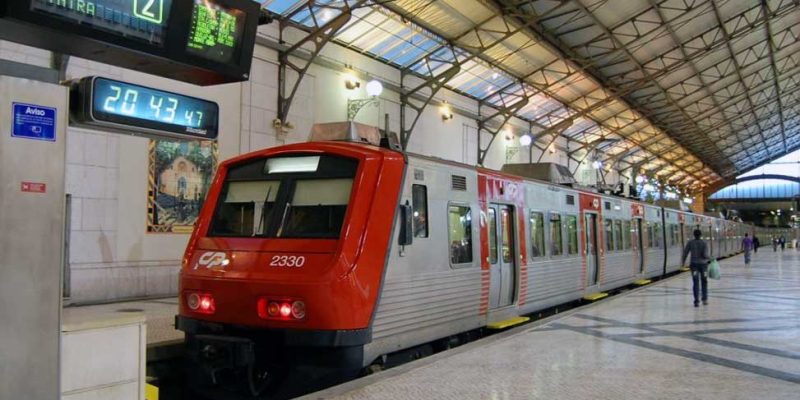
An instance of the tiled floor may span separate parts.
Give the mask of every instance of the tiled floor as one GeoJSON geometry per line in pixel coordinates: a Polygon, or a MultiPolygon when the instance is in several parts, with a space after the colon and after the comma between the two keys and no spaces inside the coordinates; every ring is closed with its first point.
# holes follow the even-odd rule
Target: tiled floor
{"type": "Polygon", "coordinates": [[[493,337],[407,365],[307,396],[311,398],[362,399],[729,399],[800,399],[800,253],[792,249],[776,253],[763,248],[754,258],[753,266],[745,269],[742,255],[722,261],[722,280],[710,282],[710,305],[697,308],[692,307],[690,274],[686,273],[638,291],[585,308],[537,327],[522,327],[511,333],[493,337]]]}

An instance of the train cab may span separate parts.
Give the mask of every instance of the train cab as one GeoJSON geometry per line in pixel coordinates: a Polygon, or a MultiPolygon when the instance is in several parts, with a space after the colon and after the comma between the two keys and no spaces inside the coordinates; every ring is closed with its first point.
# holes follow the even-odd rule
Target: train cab
{"type": "Polygon", "coordinates": [[[370,321],[373,316],[398,203],[405,164],[404,155],[392,150],[365,144],[318,142],[283,146],[244,155],[221,164],[186,250],[180,275],[180,309],[175,326],[186,332],[191,354],[212,370],[250,366],[255,359],[287,362],[287,347],[296,353],[324,348],[346,348],[354,351],[338,359],[350,359],[361,368],[359,347],[370,340],[370,321]]]}

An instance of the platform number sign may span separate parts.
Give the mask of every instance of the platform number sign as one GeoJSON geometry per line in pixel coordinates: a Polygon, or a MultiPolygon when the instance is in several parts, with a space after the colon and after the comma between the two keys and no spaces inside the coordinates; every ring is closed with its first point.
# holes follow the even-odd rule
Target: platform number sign
{"type": "Polygon", "coordinates": [[[164,0],[133,0],[133,12],[136,17],[155,23],[160,24],[163,22],[164,6],[164,0]]]}

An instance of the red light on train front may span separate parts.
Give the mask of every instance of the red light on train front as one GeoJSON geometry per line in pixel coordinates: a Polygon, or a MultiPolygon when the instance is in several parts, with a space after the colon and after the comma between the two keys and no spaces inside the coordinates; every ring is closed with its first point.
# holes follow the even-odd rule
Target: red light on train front
{"type": "Polygon", "coordinates": [[[198,313],[209,314],[213,314],[215,311],[215,302],[213,296],[209,293],[191,292],[186,293],[186,303],[188,308],[193,311],[198,313]]]}
{"type": "Polygon", "coordinates": [[[291,312],[291,306],[287,303],[283,303],[280,307],[280,313],[281,317],[286,318],[290,316],[291,312]]]}
{"type": "Polygon", "coordinates": [[[305,318],[305,304],[302,300],[286,299],[274,299],[260,298],[257,303],[257,311],[260,318],[264,319],[287,320],[301,320],[305,318]]]}

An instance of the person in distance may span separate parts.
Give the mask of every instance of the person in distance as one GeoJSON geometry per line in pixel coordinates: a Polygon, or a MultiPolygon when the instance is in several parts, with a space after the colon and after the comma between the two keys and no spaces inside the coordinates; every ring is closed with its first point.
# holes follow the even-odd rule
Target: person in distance
{"type": "Polygon", "coordinates": [[[690,267],[692,276],[693,286],[694,308],[699,306],[698,292],[701,291],[701,299],[704,305],[707,305],[708,291],[707,287],[708,283],[707,279],[708,267],[710,260],[706,243],[701,238],[702,232],[698,229],[693,231],[694,239],[687,242],[683,253],[682,264],[684,265],[688,255],[691,254],[690,267]]]}
{"type": "Polygon", "coordinates": [[[748,233],[745,233],[745,236],[742,241],[742,249],[744,253],[745,266],[749,266],[751,261],[751,252],[754,247],[753,239],[749,237],[748,233]]]}

